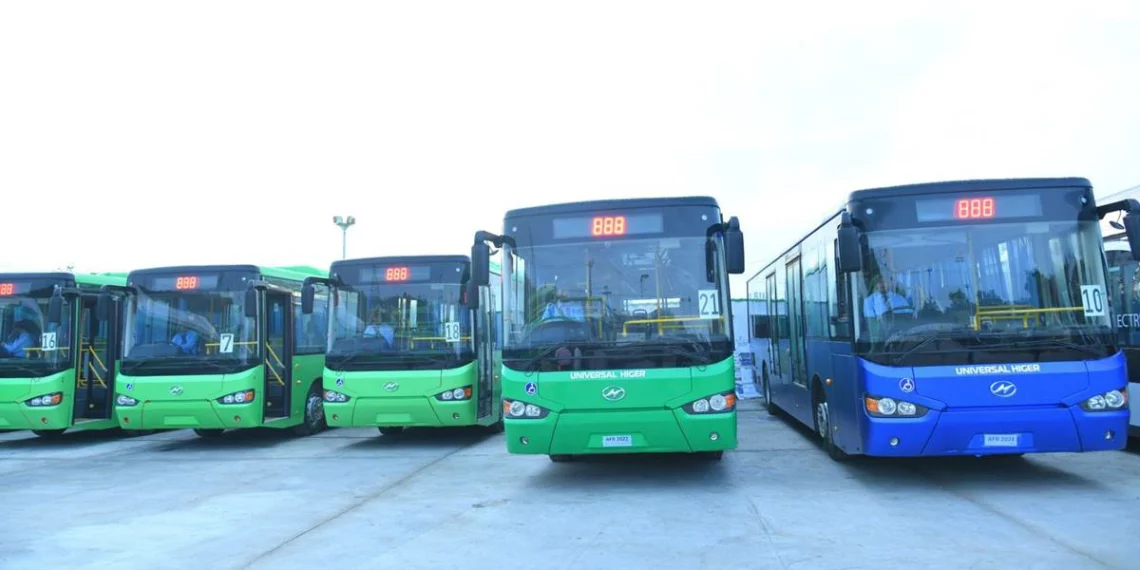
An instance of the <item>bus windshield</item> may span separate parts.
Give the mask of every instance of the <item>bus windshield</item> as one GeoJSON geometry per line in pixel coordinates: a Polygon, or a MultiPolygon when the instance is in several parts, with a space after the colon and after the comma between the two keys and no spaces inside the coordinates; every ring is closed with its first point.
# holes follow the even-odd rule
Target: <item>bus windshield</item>
{"type": "Polygon", "coordinates": [[[727,302],[727,277],[721,238],[700,236],[541,244],[503,248],[505,360],[511,368],[530,370],[586,370],[647,367],[684,366],[713,363],[729,356],[731,332],[723,304],[727,302]]]}
{"type": "Polygon", "coordinates": [[[1077,360],[1107,357],[1114,352],[1098,222],[1069,220],[1026,223],[990,223],[931,228],[888,229],[867,231],[863,279],[857,280],[856,325],[858,352],[869,360],[888,365],[947,365],[1016,361],[1077,360]]]}
{"type": "Polygon", "coordinates": [[[470,362],[474,357],[471,323],[466,306],[460,303],[462,288],[457,274],[454,282],[387,283],[363,282],[339,285],[333,292],[334,309],[330,317],[330,334],[326,363],[331,370],[423,370],[451,368],[470,362]]]}
{"type": "Polygon", "coordinates": [[[54,283],[6,283],[0,283],[0,378],[22,378],[43,376],[56,373],[71,367],[71,330],[66,324],[72,321],[71,302],[64,298],[63,312],[64,326],[47,322],[48,304],[54,289],[54,283]]]}
{"type": "Polygon", "coordinates": [[[174,373],[192,367],[195,371],[226,373],[251,367],[259,363],[261,352],[256,321],[244,315],[245,290],[206,289],[159,291],[137,288],[128,301],[125,319],[122,368],[124,373],[137,375],[174,373]],[[210,365],[202,368],[203,363],[210,365]]]}

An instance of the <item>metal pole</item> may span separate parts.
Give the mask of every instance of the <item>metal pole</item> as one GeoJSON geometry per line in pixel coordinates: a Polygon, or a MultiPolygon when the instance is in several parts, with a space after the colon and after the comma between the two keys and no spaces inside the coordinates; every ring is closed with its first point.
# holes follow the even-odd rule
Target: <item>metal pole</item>
{"type": "Polygon", "coordinates": [[[342,259],[346,259],[347,235],[347,226],[342,228],[342,259]]]}

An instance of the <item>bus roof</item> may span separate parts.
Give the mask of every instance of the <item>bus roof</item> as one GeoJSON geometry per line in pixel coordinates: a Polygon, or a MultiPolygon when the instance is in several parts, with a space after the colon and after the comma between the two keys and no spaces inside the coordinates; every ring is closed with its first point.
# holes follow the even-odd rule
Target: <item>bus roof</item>
{"type": "Polygon", "coordinates": [[[16,279],[57,280],[74,280],[77,284],[96,285],[122,285],[126,283],[127,273],[115,273],[111,272],[101,273],[85,273],[57,272],[24,272],[0,273],[0,279],[16,279]]]}
{"type": "Polygon", "coordinates": [[[1067,177],[1063,178],[1023,178],[959,180],[932,182],[863,189],[851,192],[848,198],[848,202],[861,199],[901,195],[918,195],[932,193],[942,193],[950,191],[1000,191],[1004,190],[1091,187],[1091,183],[1088,179],[1080,177],[1067,177]]]}
{"type": "Polygon", "coordinates": [[[687,197],[659,197],[586,201],[550,204],[508,210],[504,218],[544,214],[553,214],[636,208],[671,207],[688,206],[708,206],[720,208],[717,202],[713,197],[703,196],[691,196],[687,197]]]}
{"type": "Polygon", "coordinates": [[[246,271],[259,274],[263,276],[302,281],[307,277],[313,276],[322,277],[327,276],[326,272],[307,266],[264,266],[240,264],[232,264],[228,265],[207,265],[155,267],[132,270],[130,275],[156,273],[167,274],[184,272],[188,273],[195,272],[224,271],[246,271]]]}
{"type": "Polygon", "coordinates": [[[460,263],[469,262],[470,257],[462,255],[414,255],[410,256],[387,256],[349,259],[336,260],[331,264],[330,272],[334,272],[338,268],[344,266],[390,263],[460,263]]]}
{"type": "Polygon", "coordinates": [[[807,238],[841,213],[849,202],[862,199],[906,195],[917,195],[939,193],[954,191],[1000,191],[1004,190],[1091,187],[1091,181],[1082,177],[1062,177],[1058,178],[1033,178],[977,179],[940,181],[861,189],[850,192],[843,204],[827,211],[820,222],[798,236],[789,246],[763,265],[760,269],[745,280],[749,284],[798,246],[807,238]]]}

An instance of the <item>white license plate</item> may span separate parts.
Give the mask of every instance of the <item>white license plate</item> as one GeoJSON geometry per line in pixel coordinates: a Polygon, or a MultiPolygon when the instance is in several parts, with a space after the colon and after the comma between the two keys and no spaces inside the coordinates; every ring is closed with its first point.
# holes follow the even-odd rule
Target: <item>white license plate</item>
{"type": "Polygon", "coordinates": [[[984,434],[984,446],[989,447],[1016,447],[1018,444],[1018,434],[984,434]]]}
{"type": "Polygon", "coordinates": [[[632,435],[608,435],[602,437],[602,443],[603,447],[629,447],[633,445],[632,439],[632,435]]]}

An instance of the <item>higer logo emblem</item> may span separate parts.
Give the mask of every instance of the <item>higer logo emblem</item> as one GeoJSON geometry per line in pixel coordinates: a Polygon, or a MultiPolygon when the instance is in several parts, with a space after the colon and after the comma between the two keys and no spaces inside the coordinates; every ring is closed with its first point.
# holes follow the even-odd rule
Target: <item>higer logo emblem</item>
{"type": "Polygon", "coordinates": [[[603,389],[602,394],[603,398],[609,401],[618,401],[624,398],[626,393],[625,389],[617,386],[611,386],[603,389]]]}
{"type": "Polygon", "coordinates": [[[1016,393],[1017,387],[1012,382],[1004,381],[997,381],[992,383],[989,388],[992,394],[999,397],[1011,397],[1016,393]]]}

